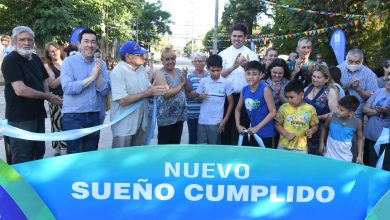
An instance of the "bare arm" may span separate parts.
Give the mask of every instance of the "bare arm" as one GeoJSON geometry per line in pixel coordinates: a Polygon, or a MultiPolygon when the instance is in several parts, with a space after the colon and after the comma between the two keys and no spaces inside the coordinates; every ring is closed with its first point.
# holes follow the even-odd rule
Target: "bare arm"
{"type": "Polygon", "coordinates": [[[379,112],[375,109],[371,108],[370,104],[368,103],[366,103],[363,107],[363,113],[364,113],[368,116],[379,115],[379,112]]]}
{"type": "Polygon", "coordinates": [[[11,84],[17,96],[20,96],[33,99],[43,99],[48,101],[51,103],[56,104],[58,105],[62,103],[62,102],[61,98],[53,94],[46,92],[42,92],[34,89],[25,85],[23,81],[14,81],[16,82],[12,82],[11,84]]]}
{"type": "Polygon", "coordinates": [[[185,85],[185,81],[181,81],[176,87],[170,88],[169,87],[167,83],[166,79],[164,75],[161,71],[158,71],[156,74],[156,85],[161,85],[167,89],[165,95],[164,93],[164,98],[168,99],[175,95],[176,94],[181,91],[181,90],[184,86],[185,85]]]}
{"type": "Polygon", "coordinates": [[[228,108],[225,116],[221,122],[220,123],[218,130],[219,133],[223,132],[225,130],[225,126],[231,114],[233,109],[234,101],[232,95],[228,95],[230,96],[227,96],[228,102],[228,108]]]}
{"type": "Polygon", "coordinates": [[[358,86],[354,88],[365,101],[369,99],[372,94],[372,92],[364,90],[362,87],[358,86]]]}
{"type": "Polygon", "coordinates": [[[322,155],[324,153],[325,147],[325,139],[327,135],[329,127],[331,117],[329,114],[328,116],[325,120],[325,122],[323,128],[321,132],[319,147],[319,151],[322,155]]]}
{"type": "Polygon", "coordinates": [[[363,142],[364,142],[363,140],[362,123],[360,123],[358,128],[357,131],[357,146],[358,154],[356,159],[356,163],[361,164],[363,164],[363,142]]]}
{"type": "Polygon", "coordinates": [[[245,127],[241,126],[240,122],[241,110],[243,105],[242,94],[241,92],[240,97],[234,112],[235,120],[236,127],[239,133],[243,134],[245,133],[244,131],[246,128],[245,127]]]}
{"type": "Polygon", "coordinates": [[[269,112],[265,118],[258,124],[252,129],[253,128],[249,128],[248,130],[252,135],[254,134],[263,127],[270,122],[274,118],[276,114],[276,110],[272,93],[271,89],[269,87],[265,87],[264,92],[264,96],[269,112]]]}
{"type": "Polygon", "coordinates": [[[330,113],[325,114],[318,116],[318,119],[321,120],[326,120],[329,115],[333,112],[335,112],[337,111],[337,107],[339,98],[338,94],[338,90],[337,90],[334,88],[330,88],[328,96],[328,106],[330,110],[330,113]]]}
{"type": "Polygon", "coordinates": [[[155,96],[164,95],[166,91],[165,87],[160,85],[161,86],[151,86],[146,90],[143,92],[138,93],[129,95],[123,98],[119,99],[119,105],[121,106],[125,106],[134,103],[151,96],[155,96]]]}
{"type": "Polygon", "coordinates": [[[46,80],[48,80],[48,84],[50,88],[54,89],[61,85],[61,81],[60,77],[58,77],[56,78],[54,73],[50,67],[45,62],[44,66],[49,76],[50,77],[46,80]]]}

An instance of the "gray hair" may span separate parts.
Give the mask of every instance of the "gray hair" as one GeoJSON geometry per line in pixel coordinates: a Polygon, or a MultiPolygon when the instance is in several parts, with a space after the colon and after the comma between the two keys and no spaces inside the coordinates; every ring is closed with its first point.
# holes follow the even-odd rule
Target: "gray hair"
{"type": "Polygon", "coordinates": [[[361,50],[358,48],[354,48],[350,50],[349,50],[347,54],[346,59],[347,59],[352,55],[358,54],[360,57],[361,62],[364,58],[362,50],[361,50]]]}
{"type": "Polygon", "coordinates": [[[18,26],[14,28],[13,27],[12,34],[12,40],[16,41],[17,40],[17,36],[22,33],[26,32],[32,35],[33,38],[35,38],[35,35],[31,28],[30,28],[26,26],[18,26]]]}
{"type": "Polygon", "coordinates": [[[200,58],[204,60],[206,60],[206,55],[200,52],[193,52],[191,56],[191,59],[192,61],[196,59],[196,58],[200,58]]]}
{"type": "Polygon", "coordinates": [[[297,45],[298,48],[300,48],[303,43],[310,42],[312,43],[312,40],[310,38],[306,37],[303,37],[299,39],[297,45]]]}
{"type": "Polygon", "coordinates": [[[383,67],[388,68],[390,65],[390,59],[386,59],[383,64],[383,67]]]}

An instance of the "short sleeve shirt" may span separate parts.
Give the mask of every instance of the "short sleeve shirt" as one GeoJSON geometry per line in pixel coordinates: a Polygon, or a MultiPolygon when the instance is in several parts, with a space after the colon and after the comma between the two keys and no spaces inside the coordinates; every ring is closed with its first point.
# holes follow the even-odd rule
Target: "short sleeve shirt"
{"type": "Polygon", "coordinates": [[[295,135],[296,137],[290,141],[283,135],[280,136],[279,146],[292,150],[307,151],[307,139],[305,133],[309,128],[319,123],[314,107],[310,105],[305,103],[297,107],[294,107],[288,103],[284,103],[279,109],[276,116],[275,120],[279,122],[284,128],[287,132],[295,135]]]}
{"type": "MultiPolygon", "coordinates": [[[[337,67],[341,69],[341,77],[340,81],[344,86],[354,78],[359,80],[359,86],[365,90],[373,93],[378,89],[377,78],[375,74],[367,67],[362,65],[356,72],[352,72],[348,70],[346,62],[344,62],[337,67]]],[[[365,103],[365,100],[361,97],[357,91],[352,88],[349,89],[349,94],[357,97],[360,103],[359,107],[358,108],[355,113],[357,117],[361,119],[363,114],[362,112],[362,108],[365,103]]]]}
{"type": "Polygon", "coordinates": [[[8,120],[14,122],[20,122],[45,118],[46,116],[46,111],[44,107],[44,99],[36,99],[28,98],[16,95],[11,83],[18,81],[22,81],[26,86],[38,91],[45,92],[44,87],[44,80],[48,78],[48,74],[40,58],[36,54],[32,54],[31,60],[27,59],[20,55],[15,50],[5,57],[1,67],[5,81],[5,91],[4,89],[6,104],[6,113],[5,115],[8,120]]]}
{"type": "MultiPolygon", "coordinates": [[[[126,105],[128,106],[119,106],[119,100],[129,95],[132,95],[143,92],[149,88],[150,83],[147,77],[147,70],[142,66],[138,67],[140,68],[135,69],[125,62],[121,61],[118,65],[116,65],[109,75],[110,79],[111,91],[111,96],[110,115],[111,119],[115,119],[121,114],[131,108],[134,104],[126,105]]],[[[145,129],[147,125],[147,99],[143,100],[143,104],[132,113],[120,121],[115,124],[111,126],[113,136],[123,136],[134,135],[139,128],[145,129]]]]}
{"type": "Polygon", "coordinates": [[[231,95],[233,91],[231,85],[229,81],[222,77],[215,81],[209,77],[202,79],[196,91],[199,94],[206,94],[208,95],[206,99],[202,101],[201,107],[200,109],[199,124],[208,125],[215,125],[219,124],[223,117],[225,97],[231,95]]]}

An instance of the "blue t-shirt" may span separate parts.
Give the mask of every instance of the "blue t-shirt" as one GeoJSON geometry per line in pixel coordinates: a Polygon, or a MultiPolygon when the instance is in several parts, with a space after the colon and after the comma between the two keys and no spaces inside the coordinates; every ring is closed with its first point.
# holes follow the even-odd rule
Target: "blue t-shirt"
{"type": "MultiPolygon", "coordinates": [[[[252,126],[253,127],[259,124],[268,115],[269,111],[264,96],[264,89],[268,86],[261,80],[257,89],[254,93],[250,91],[250,86],[245,86],[242,90],[242,95],[244,104],[252,126]]],[[[274,127],[274,120],[271,120],[270,122],[260,129],[257,133],[261,138],[265,138],[272,137],[276,136],[276,131],[274,127]]]]}

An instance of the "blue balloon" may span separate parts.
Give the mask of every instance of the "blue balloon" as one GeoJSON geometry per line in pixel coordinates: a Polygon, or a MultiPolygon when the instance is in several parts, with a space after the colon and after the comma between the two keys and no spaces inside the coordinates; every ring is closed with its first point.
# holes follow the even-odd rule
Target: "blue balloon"
{"type": "Polygon", "coordinates": [[[69,42],[71,44],[77,45],[78,47],[79,43],[78,37],[80,33],[80,32],[88,28],[81,26],[79,26],[74,28],[70,35],[69,42]]]}
{"type": "Polygon", "coordinates": [[[338,29],[334,31],[331,37],[331,39],[330,44],[335,54],[338,64],[340,64],[344,61],[346,48],[346,37],[344,32],[342,29],[338,29]]]}

